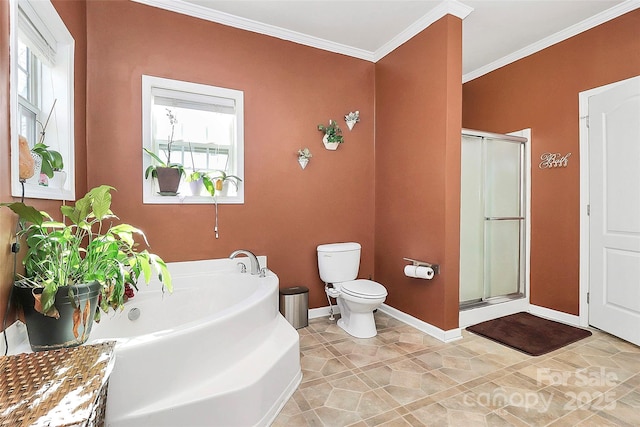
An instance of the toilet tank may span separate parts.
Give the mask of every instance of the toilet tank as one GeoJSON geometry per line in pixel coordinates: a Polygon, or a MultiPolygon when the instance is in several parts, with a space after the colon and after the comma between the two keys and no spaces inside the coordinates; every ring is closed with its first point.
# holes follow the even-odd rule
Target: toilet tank
{"type": "Polygon", "coordinates": [[[352,242],[350,243],[338,243],[319,245],[317,249],[319,274],[323,282],[328,283],[338,283],[353,280],[357,278],[359,268],[361,249],[361,244],[352,242]]]}

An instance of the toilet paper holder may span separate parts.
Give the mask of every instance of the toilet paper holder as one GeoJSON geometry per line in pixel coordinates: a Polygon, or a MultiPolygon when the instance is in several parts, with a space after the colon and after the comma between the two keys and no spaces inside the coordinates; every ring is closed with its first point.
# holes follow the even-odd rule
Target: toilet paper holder
{"type": "Polygon", "coordinates": [[[439,264],[434,264],[409,258],[403,257],[403,259],[412,263],[412,265],[417,266],[424,266],[432,268],[435,274],[439,274],[440,267],[439,264]]]}

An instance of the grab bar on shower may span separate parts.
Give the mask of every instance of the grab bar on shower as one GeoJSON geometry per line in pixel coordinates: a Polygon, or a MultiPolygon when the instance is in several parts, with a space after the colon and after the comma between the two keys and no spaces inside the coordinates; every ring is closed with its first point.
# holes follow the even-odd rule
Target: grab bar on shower
{"type": "Polygon", "coordinates": [[[523,220],[526,218],[524,217],[485,217],[484,219],[488,221],[494,221],[513,220],[523,220]]]}

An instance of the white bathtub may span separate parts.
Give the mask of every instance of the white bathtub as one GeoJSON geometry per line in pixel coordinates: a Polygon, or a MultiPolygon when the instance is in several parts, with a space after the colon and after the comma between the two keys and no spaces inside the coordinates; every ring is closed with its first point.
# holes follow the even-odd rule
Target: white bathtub
{"type": "MultiPolygon", "coordinates": [[[[102,317],[100,324],[95,324],[91,334],[91,340],[117,339],[115,366],[110,378],[107,404],[106,425],[115,427],[172,426],[268,426],[301,381],[298,333],[278,312],[278,277],[270,271],[265,278],[239,272],[238,262],[248,263],[248,258],[243,258],[174,263],[168,264],[173,278],[174,292],[162,294],[157,283],[139,285],[140,291],[126,304],[124,312],[102,317]],[[129,320],[129,312],[138,308],[140,316],[137,320],[129,320]]],[[[267,263],[265,257],[259,257],[262,267],[267,263]]]]}

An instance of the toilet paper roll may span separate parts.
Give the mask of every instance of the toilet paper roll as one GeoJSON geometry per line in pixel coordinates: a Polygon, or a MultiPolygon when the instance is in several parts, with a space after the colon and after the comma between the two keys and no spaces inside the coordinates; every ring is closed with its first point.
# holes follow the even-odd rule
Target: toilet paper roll
{"type": "Polygon", "coordinates": [[[406,265],[404,268],[404,274],[408,277],[416,277],[416,270],[417,266],[413,265],[406,265]]]}
{"type": "Polygon", "coordinates": [[[434,277],[434,270],[430,267],[425,266],[405,265],[404,272],[407,277],[418,278],[430,280],[434,277]]]}

